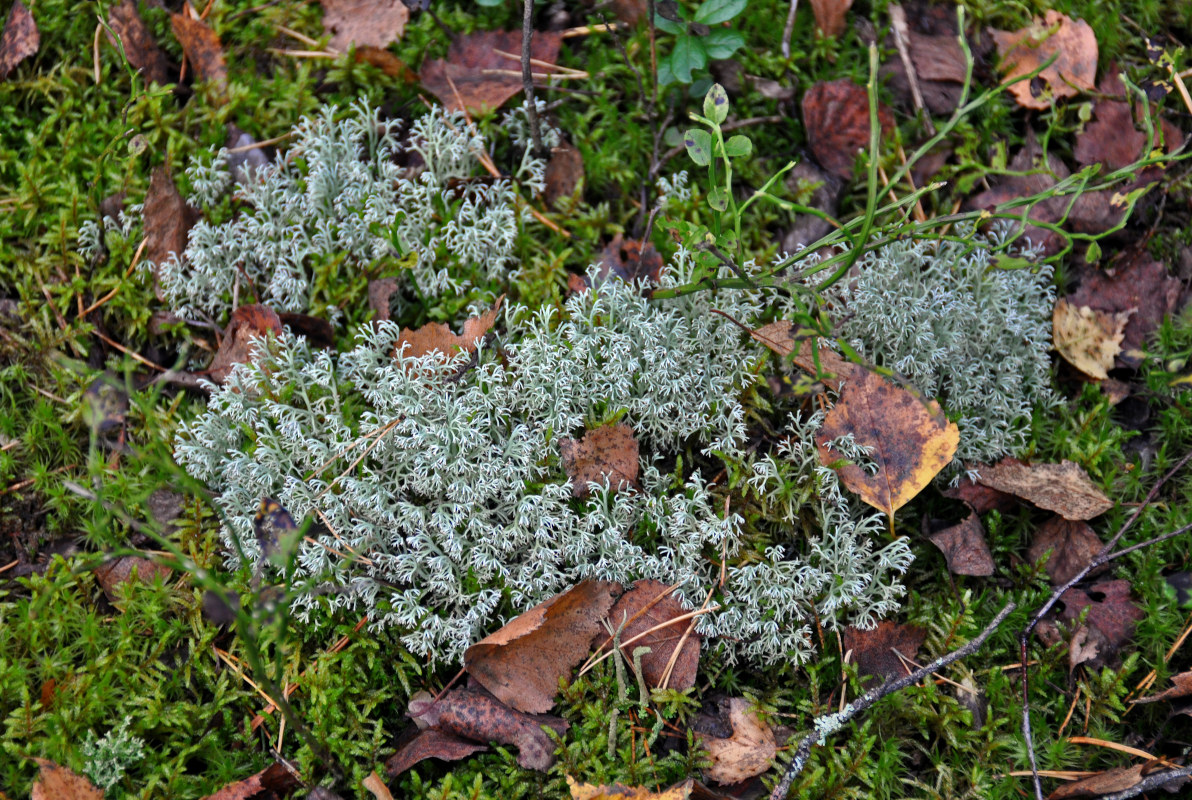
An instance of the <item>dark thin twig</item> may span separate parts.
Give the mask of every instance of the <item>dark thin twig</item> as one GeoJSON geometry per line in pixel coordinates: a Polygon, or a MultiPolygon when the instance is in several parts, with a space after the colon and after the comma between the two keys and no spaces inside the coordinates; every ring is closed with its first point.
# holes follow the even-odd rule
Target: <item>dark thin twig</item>
{"type": "Polygon", "coordinates": [[[812,747],[840,729],[853,718],[885,697],[916,683],[956,661],[974,653],[1017,606],[1011,601],[995,617],[978,636],[966,644],[905,676],[889,681],[867,692],[855,701],[847,705],[841,712],[816,718],[813,722],[815,732],[805,737],[799,744],[785,773],[770,795],[770,800],[783,800],[787,795],[794,779],[803,768],[810,756],[812,747]]]}
{"type": "Polygon", "coordinates": [[[1021,632],[1019,644],[1021,662],[1024,666],[1021,679],[1022,703],[1022,729],[1027,749],[1036,800],[1043,800],[1043,792],[1036,759],[1030,720],[1029,685],[1029,673],[1027,651],[1029,638],[1034,629],[1065,593],[1077,583],[1086,578],[1091,571],[1109,560],[1114,549],[1122,537],[1133,525],[1158,494],[1159,490],[1192,458],[1190,451],[1154,485],[1143,501],[1112,538],[1086,566],[1064,584],[1056,589],[1021,632]]]}
{"type": "Polygon", "coordinates": [[[1169,533],[1167,533],[1144,542],[1133,545],[1116,552],[1104,558],[1100,563],[1106,563],[1128,554],[1186,533],[1192,530],[1192,523],[1169,533]]]}
{"type": "Polygon", "coordinates": [[[533,0],[524,0],[521,58],[522,75],[527,111],[527,116],[529,121],[533,155],[538,158],[549,158],[549,152],[543,144],[534,95],[534,87],[531,66],[531,44],[533,32],[533,0]]]}
{"type": "Polygon", "coordinates": [[[706,242],[699,245],[699,248],[705,250],[710,253],[727,266],[742,280],[749,284],[751,288],[757,289],[756,285],[743,270],[740,266],[735,263],[729,256],[724,253],[713,243],[706,242]]]}
{"type": "Polygon", "coordinates": [[[1098,800],[1128,800],[1150,790],[1158,788],[1182,777],[1192,776],[1192,766],[1155,773],[1150,775],[1131,787],[1115,794],[1101,796],[1098,800]]]}

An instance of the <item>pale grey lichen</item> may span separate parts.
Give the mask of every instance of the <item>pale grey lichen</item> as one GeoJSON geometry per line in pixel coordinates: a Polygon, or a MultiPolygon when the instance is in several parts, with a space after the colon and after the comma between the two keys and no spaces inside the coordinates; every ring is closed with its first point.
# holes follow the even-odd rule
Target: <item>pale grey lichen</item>
{"type": "Polygon", "coordinates": [[[1030,250],[1017,254],[1027,265],[1003,269],[996,256],[1009,230],[999,226],[988,234],[959,230],[954,240],[909,239],[890,242],[861,256],[854,270],[825,293],[839,335],[867,358],[902,375],[927,396],[938,398],[961,432],[956,459],[968,462],[988,462],[1021,450],[1026,444],[1032,412],[1036,405],[1048,406],[1058,401],[1051,380],[1051,312],[1055,298],[1051,267],[1032,263],[1038,254],[1030,250]]]}

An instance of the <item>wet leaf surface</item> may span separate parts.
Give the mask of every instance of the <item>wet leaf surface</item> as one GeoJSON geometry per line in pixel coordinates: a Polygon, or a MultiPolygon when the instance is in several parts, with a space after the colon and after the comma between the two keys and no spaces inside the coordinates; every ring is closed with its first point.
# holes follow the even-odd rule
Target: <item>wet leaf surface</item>
{"type": "Polygon", "coordinates": [[[553,707],[560,680],[590,652],[592,639],[602,629],[600,622],[612,606],[614,594],[621,590],[617,584],[595,581],[583,581],[520,615],[497,631],[467,649],[464,658],[465,669],[499,700],[519,711],[542,714],[553,707]]]}
{"type": "Polygon", "coordinates": [[[639,444],[631,428],[624,424],[604,426],[587,431],[581,439],[561,438],[558,443],[562,465],[572,484],[572,494],[581,499],[591,496],[593,483],[602,487],[606,481],[612,491],[622,491],[637,487],[639,468],[639,444]]]}

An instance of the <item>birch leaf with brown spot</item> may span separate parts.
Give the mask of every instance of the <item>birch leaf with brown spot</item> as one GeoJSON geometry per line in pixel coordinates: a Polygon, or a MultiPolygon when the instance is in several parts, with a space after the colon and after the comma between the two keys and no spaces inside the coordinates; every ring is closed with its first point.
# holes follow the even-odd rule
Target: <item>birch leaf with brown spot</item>
{"type": "Polygon", "coordinates": [[[1120,352],[1126,326],[1133,310],[1114,313],[1097,310],[1084,306],[1075,306],[1061,298],[1056,304],[1053,314],[1053,336],[1055,347],[1067,361],[1089,377],[1102,380],[1108,377],[1107,370],[1113,367],[1115,358],[1120,352]]]}
{"type": "MultiPolygon", "coordinates": [[[[698,666],[701,636],[693,630],[685,637],[693,620],[682,619],[652,632],[622,648],[628,662],[633,663],[632,653],[639,647],[650,647],[650,652],[643,655],[640,661],[644,680],[650,688],[662,688],[662,679],[676,648],[683,642],[666,688],[681,690],[694,686],[698,666]]],[[[649,630],[685,615],[687,611],[667,585],[659,581],[646,579],[638,581],[618,599],[609,614],[609,619],[614,628],[624,624],[620,637],[621,642],[628,642],[649,630]]],[[[611,637],[603,632],[597,635],[594,644],[606,651],[611,650],[611,637]]]]}
{"type": "Polygon", "coordinates": [[[221,43],[216,32],[202,20],[194,19],[184,13],[171,13],[171,23],[175,36],[199,78],[209,83],[220,98],[225,98],[227,93],[228,71],[221,43]]]}
{"type": "Polygon", "coordinates": [[[768,725],[750,710],[750,701],[743,698],[731,698],[729,702],[730,720],[733,731],[731,737],[723,739],[704,737],[704,745],[708,749],[711,766],[706,772],[708,778],[722,784],[734,784],[762,774],[769,770],[777,751],[776,737],[768,725]]]}
{"type": "Polygon", "coordinates": [[[606,480],[612,490],[617,491],[627,486],[636,488],[639,469],[639,444],[629,426],[624,424],[599,427],[589,431],[579,441],[565,437],[558,441],[562,465],[572,483],[572,494],[581,499],[590,496],[593,484],[603,486],[606,480]]]}
{"type": "Polygon", "coordinates": [[[1007,458],[993,466],[978,465],[978,482],[988,487],[1012,494],[1040,508],[1053,511],[1068,520],[1089,520],[1112,508],[1113,503],[1090,480],[1086,471],[1074,462],[1066,460],[1058,464],[1027,464],[1014,458],[1007,458]]]}
{"type": "Polygon", "coordinates": [[[477,317],[470,317],[465,321],[462,335],[455,335],[446,323],[429,323],[415,330],[402,328],[395,349],[395,355],[400,354],[406,358],[417,358],[436,351],[450,358],[460,351],[475,352],[476,348],[475,341],[484,337],[495,323],[504,294],[496,302],[492,309],[477,317]]]}
{"type": "Polygon", "coordinates": [[[918,494],[953,459],[959,440],[958,426],[948,420],[934,401],[925,404],[907,389],[891,384],[869,370],[855,367],[844,386],[840,399],[827,414],[816,438],[821,462],[835,469],[844,484],[868,504],[891,515],[918,494]],[[849,434],[862,446],[868,448],[878,470],[873,475],[854,463],[839,464],[844,457],[830,445],[830,441],[849,434]]]}
{"type": "Polygon", "coordinates": [[[465,651],[464,667],[474,678],[500,700],[516,710],[532,713],[546,712],[553,706],[560,678],[568,674],[590,651],[592,639],[601,628],[600,621],[612,606],[614,594],[620,591],[619,584],[586,580],[530,609],[465,651]]]}
{"type": "Polygon", "coordinates": [[[1007,81],[1030,74],[1054,56],[1055,60],[1034,78],[1017,82],[1008,89],[1020,106],[1039,110],[1048,109],[1057,98],[1073,97],[1082,91],[1094,91],[1098,55],[1097,41],[1091,27],[1083,20],[1074,20],[1057,11],[1047,11],[1043,19],[1035,19],[1032,24],[1012,32],[993,30],[991,34],[1001,58],[1001,67],[1007,81]]]}

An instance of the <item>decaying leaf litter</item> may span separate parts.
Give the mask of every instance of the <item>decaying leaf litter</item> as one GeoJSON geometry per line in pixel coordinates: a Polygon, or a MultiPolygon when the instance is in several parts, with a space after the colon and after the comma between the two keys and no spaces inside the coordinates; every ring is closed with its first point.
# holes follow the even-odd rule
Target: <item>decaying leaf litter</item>
{"type": "MultiPolygon", "coordinates": [[[[691,749],[708,759],[695,776],[711,784],[798,779],[799,757],[789,769],[775,758],[784,736],[793,746],[837,701],[842,709],[851,686],[837,677],[828,705],[812,704],[780,737],[777,718],[755,687],[717,701],[726,719],[706,731],[665,713],[667,692],[682,692],[708,709],[715,705],[705,691],[723,674],[714,641],[696,631],[701,616],[718,610],[711,592],[703,601],[660,579],[620,583],[583,580],[492,631],[477,631],[463,659],[466,687],[428,671],[404,708],[411,731],[386,741],[356,787],[342,782],[343,767],[309,738],[319,721],[291,716],[286,699],[316,677],[303,671],[256,686],[244,661],[221,655],[233,674],[271,700],[251,728],[276,718],[276,765],[223,787],[216,797],[279,796],[323,781],[343,792],[388,793],[374,766],[395,779],[428,758],[454,762],[493,745],[513,747],[517,765],[549,775],[554,790],[571,796],[718,797],[690,775],[669,785],[608,783],[573,771],[564,746],[579,722],[559,688],[599,675],[620,694],[606,734],[610,759],[616,762],[618,713],[642,739],[647,757],[691,749]],[[282,754],[302,740],[317,759],[296,770],[282,754]]],[[[940,403],[809,322],[786,319],[772,307],[741,324],[774,355],[775,380],[803,391],[799,404],[823,412],[813,457],[863,503],[882,511],[893,538],[919,503],[953,511],[952,525],[923,522],[924,537],[941,552],[952,591],[980,591],[1033,566],[1059,601],[1032,624],[1042,653],[1062,652],[1069,685],[1082,681],[1071,702],[1092,700],[1091,680],[1121,666],[1148,611],[1131,583],[1107,565],[1116,543],[1099,520],[1149,506],[1123,497],[1094,458],[1037,458],[1032,451],[988,465],[955,463],[957,427],[940,403]],[[1008,547],[1001,517],[1017,507],[1031,530],[1016,552],[1008,547]],[[964,512],[937,499],[965,471],[965,488],[945,492],[969,505],[964,512]]],[[[1037,118],[1017,116],[1026,133],[1014,157],[973,180],[957,204],[1017,219],[1041,255],[1068,258],[1078,282],[1049,310],[1060,380],[1077,389],[1115,383],[1116,402],[1145,401],[1149,383],[1137,372],[1151,363],[1161,328],[1182,312],[1185,276],[1170,259],[1157,258],[1136,218],[1151,196],[1167,193],[1163,159],[1182,146],[1184,112],[1119,79],[1116,66],[1099,63],[1097,37],[1089,23],[1051,10],[1018,30],[962,30],[981,45],[1015,105],[1038,112],[1086,103],[1069,151],[1040,142],[1037,118]],[[1096,171],[1130,173],[1111,188],[1069,192],[1096,171]]],[[[290,51],[290,58],[330,59],[346,53],[401,81],[416,80],[469,128],[528,88],[547,94],[588,74],[563,64],[569,39],[601,36],[633,66],[620,38],[630,30],[584,25],[454,33],[443,58],[424,58],[416,76],[393,51],[431,5],[323,3],[324,41],[277,25],[278,36],[311,48],[290,51]]],[[[966,51],[944,21],[938,29],[897,9],[889,64],[893,94],[880,97],[852,77],[818,81],[782,113],[802,127],[808,167],[830,191],[817,197],[827,227],[803,245],[830,234],[846,187],[868,171],[891,201],[923,187],[933,174],[870,164],[871,141],[888,141],[904,120],[951,114],[964,95],[966,51]]],[[[134,3],[113,7],[93,39],[97,76],[101,46],[122,54],[147,84],[191,83],[215,107],[232,102],[238,71],[226,20],[189,4],[148,26],[134,3]]],[[[143,344],[99,323],[95,335],[111,353],[129,354],[138,367],[224,384],[238,365],[253,365],[289,328],[335,351],[342,305],[312,316],[269,307],[246,275],[230,318],[190,333],[203,356],[176,372],[157,365],[143,344]]],[[[659,456],[629,422],[591,419],[559,441],[559,464],[577,502],[605,492],[642,492],[643,467],[659,456]]],[[[873,687],[913,674],[925,643],[936,656],[955,650],[981,626],[933,640],[929,629],[895,619],[835,630],[815,626],[819,647],[873,687]]],[[[465,357],[449,381],[483,368],[478,351],[501,347],[503,294],[440,322],[405,314],[391,349],[395,358],[465,357]]],[[[555,282],[581,294],[612,278],[640,285],[646,296],[668,270],[664,237],[640,228],[601,234],[591,248],[594,271],[569,261],[555,282]]],[[[186,255],[189,232],[207,214],[180,195],[168,161],[144,175],[144,256],[154,266],[186,255]]],[[[1147,762],[1107,768],[1052,791],[1051,797],[1097,796],[1158,786],[1185,768],[1164,731],[1146,740],[1147,762]]],[[[560,167],[538,195],[527,188],[518,203],[557,230],[574,235],[569,203],[594,199],[585,181],[587,144],[555,146],[560,167]]],[[[121,614],[135,576],[143,585],[181,587],[191,566],[161,550],[159,554],[115,554],[93,572],[109,603],[121,614]]],[[[14,86],[42,69],[37,9],[15,2],[0,38],[0,73],[14,86]]],[[[99,795],[91,780],[42,758],[32,796],[99,795]]],[[[93,431],[104,431],[109,465],[141,444],[129,430],[127,396],[117,413],[91,411],[93,431]]],[[[816,3],[800,23],[818,41],[835,41],[850,32],[850,3],[816,3]]],[[[252,586],[238,624],[281,619],[285,587],[252,586]]],[[[392,278],[380,278],[352,302],[384,321],[404,303],[392,278]]],[[[314,527],[339,539],[316,512],[300,524],[270,499],[292,542],[314,527]]],[[[959,167],[952,140],[903,166],[959,167]]],[[[719,232],[698,251],[742,274],[719,232]]],[[[1185,674],[1170,671],[1174,688],[1135,701],[1145,705],[1182,698],[1185,674]]],[[[261,543],[262,553],[292,571],[295,548],[261,543]]],[[[735,15],[715,3],[695,15],[727,29],[735,15]]],[[[726,517],[750,502],[730,488],[720,491],[726,517]]],[[[108,301],[81,297],[73,313],[81,320],[108,301]]],[[[1180,75],[1170,67],[1165,90],[1187,100],[1180,75]]],[[[382,430],[337,480],[344,479],[384,438],[382,430]]],[[[752,434],[771,446],[783,435],[767,424],[752,434]]],[[[816,250],[828,259],[848,251],[838,242],[816,250]]],[[[352,645],[350,636],[324,648],[329,657],[352,645]]],[[[43,708],[54,700],[56,680],[41,690],[43,708]]],[[[686,32],[694,40],[711,32],[697,21],[686,32]]],[[[344,545],[351,560],[368,563],[369,554],[344,545]]],[[[1178,387],[1182,362],[1163,364],[1178,387]]],[[[1182,635],[1162,661],[1177,664],[1182,635]]],[[[1028,677],[1029,662],[1003,665],[1028,677]]],[[[702,557],[727,563],[728,549],[702,557]]],[[[484,164],[496,178],[503,170],[491,158],[484,164]]],[[[1033,747],[1028,780],[1039,776],[1033,747]]],[[[162,300],[154,272],[147,285],[162,300]]],[[[617,7],[623,21],[642,16],[617,7]]],[[[911,217],[925,222],[921,200],[911,217]]]]}

